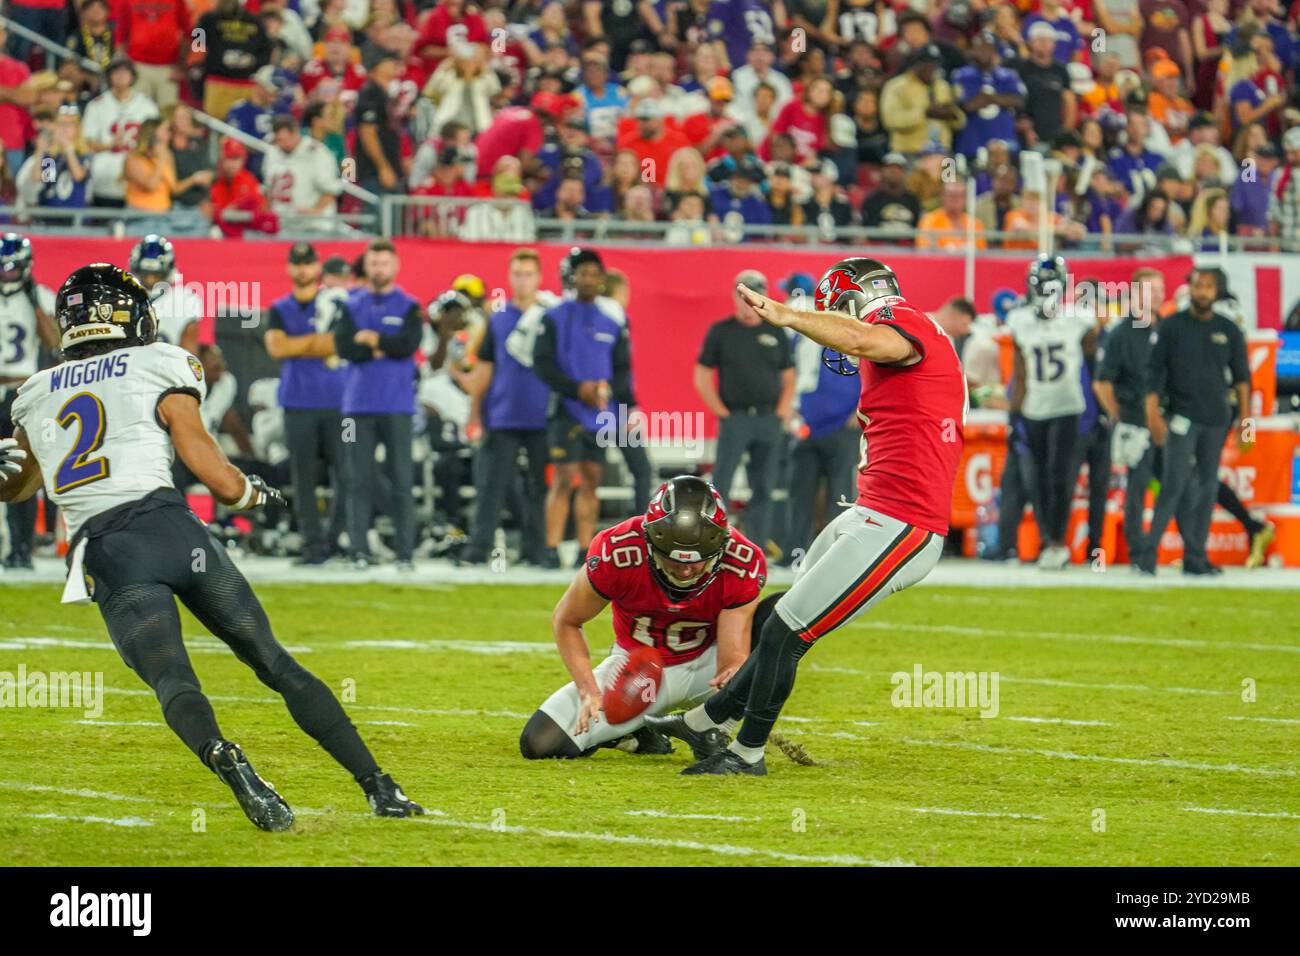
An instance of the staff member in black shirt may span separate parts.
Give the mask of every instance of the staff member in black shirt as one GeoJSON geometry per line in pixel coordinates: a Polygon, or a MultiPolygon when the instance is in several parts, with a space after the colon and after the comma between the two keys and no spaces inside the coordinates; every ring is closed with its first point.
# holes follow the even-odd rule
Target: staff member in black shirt
{"type": "Polygon", "coordinates": [[[1214,311],[1214,303],[1225,294],[1226,278],[1218,268],[1199,268],[1191,274],[1191,307],[1164,320],[1153,340],[1148,370],[1146,418],[1153,442],[1164,447],[1161,489],[1155,505],[1152,525],[1141,550],[1134,554],[1134,563],[1143,573],[1154,574],[1158,544],[1171,517],[1177,515],[1184,544],[1183,574],[1206,575],[1222,573],[1206,556],[1206,543],[1218,485],[1217,470],[1225,439],[1235,425],[1235,415],[1226,398],[1229,384],[1237,392],[1237,410],[1249,410],[1250,378],[1244,336],[1234,322],[1214,311]],[[1161,410],[1162,399],[1169,412],[1167,421],[1161,410]]]}
{"type": "Polygon", "coordinates": [[[1123,519],[1124,534],[1131,554],[1140,551],[1144,544],[1143,517],[1146,491],[1153,475],[1155,451],[1146,422],[1146,378],[1153,336],[1165,296],[1164,276],[1160,271],[1149,267],[1136,270],[1132,280],[1136,301],[1131,302],[1130,315],[1107,334],[1101,347],[1097,375],[1092,387],[1099,404],[1115,425],[1111,438],[1111,459],[1126,468],[1127,475],[1123,519]]]}
{"type": "Polygon", "coordinates": [[[398,73],[400,63],[394,54],[383,54],[370,70],[368,80],[359,92],[355,107],[357,126],[356,175],[360,186],[377,194],[399,192],[402,179],[399,135],[391,113],[390,99],[387,91],[398,73]]]}
{"type": "MultiPolygon", "coordinates": [[[[707,408],[719,418],[713,482],[724,501],[728,501],[732,480],[743,455],[748,454],[747,476],[752,493],[743,517],[744,532],[754,541],[762,544],[774,560],[781,556],[767,523],[771,494],[784,441],[784,425],[792,414],[795,391],[795,371],[789,338],[782,330],[765,321],[733,291],[735,316],[713,323],[706,334],[694,372],[694,384],[707,408]]],[[[734,282],[765,293],[767,279],[754,269],[739,274],[734,282]]]]}
{"type": "Polygon", "coordinates": [[[1054,28],[1043,20],[1031,25],[1027,35],[1028,58],[1009,64],[1020,76],[1026,87],[1025,108],[1039,143],[1050,145],[1062,130],[1074,129],[1077,124],[1077,101],[1071,89],[1067,67],[1055,59],[1056,34],[1054,28]]]}

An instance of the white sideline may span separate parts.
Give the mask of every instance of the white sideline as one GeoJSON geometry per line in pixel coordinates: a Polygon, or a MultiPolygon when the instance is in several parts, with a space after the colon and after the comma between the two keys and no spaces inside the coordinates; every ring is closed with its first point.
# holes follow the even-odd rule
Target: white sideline
{"type": "MultiPolygon", "coordinates": [[[[547,828],[497,824],[475,821],[460,821],[447,817],[436,809],[423,817],[411,818],[410,822],[484,832],[642,846],[692,850],[728,856],[769,858],[786,862],[827,864],[851,866],[912,866],[916,864],[896,858],[885,861],[843,854],[827,855],[805,855],[745,846],[623,834],[555,830],[547,828]]],[[[72,796],[130,802],[152,802],[145,798],[83,790],[26,784],[14,781],[0,781],[0,788],[53,792],[72,796]]],[[[40,818],[80,822],[114,823],[107,818],[63,816],[55,814],[32,815],[40,818]]],[[[297,814],[315,816],[331,812],[320,808],[294,808],[297,814]]],[[[341,815],[370,818],[370,813],[356,812],[341,815]]],[[[151,821],[142,821],[138,825],[152,825],[151,821]]]]}
{"type": "MultiPolygon", "coordinates": [[[[473,709],[453,709],[417,708],[388,705],[371,705],[347,703],[348,710],[368,710],[429,716],[447,717],[452,716],[472,716],[495,717],[523,720],[527,720],[531,715],[507,711],[500,711],[473,709]]],[[[206,695],[210,701],[233,703],[284,704],[282,698],[253,698],[231,695],[206,695]]],[[[104,694],[155,697],[152,691],[144,689],[105,687],[104,694]]]]}
{"type": "Polygon", "coordinates": [[[949,815],[988,818],[1000,818],[1046,820],[1044,816],[1032,814],[1025,814],[1010,812],[991,812],[975,811],[947,808],[925,807],[911,808],[912,812],[927,814],[949,815]]]}
{"type": "Polygon", "coordinates": [[[87,823],[96,823],[129,828],[154,826],[153,822],[139,817],[127,817],[114,819],[95,816],[68,816],[52,813],[27,813],[21,815],[27,818],[41,820],[54,820],[87,823]]]}
{"type": "Polygon", "coordinates": [[[1291,769],[1250,767],[1234,764],[1212,764],[1198,763],[1170,758],[1149,759],[1082,754],[1065,751],[1005,747],[957,741],[943,741],[908,738],[901,738],[901,742],[910,745],[972,750],[989,753],[1030,756],[1041,756],[1049,758],[1146,766],[1158,766],[1182,769],[1242,773],[1259,775],[1295,777],[1298,771],[1291,769]]]}
{"type": "Polygon", "coordinates": [[[1300,820],[1300,813],[1282,812],[1267,812],[1249,811],[1220,808],[1184,807],[1183,811],[1207,814],[1242,816],[1248,817],[1265,818],[1294,819],[1300,820]]]}
{"type": "Polygon", "coordinates": [[[732,816],[713,814],[678,814],[655,810],[624,810],[625,815],[666,819],[701,820],[728,822],[760,822],[762,818],[756,817],[732,816]]]}
{"type": "MultiPolygon", "coordinates": [[[[1000,681],[1006,683],[1016,683],[1067,688],[1147,692],[1156,691],[1161,692],[1223,696],[1236,695],[1240,691],[1213,689],[1174,687],[1155,687],[1139,684],[1113,683],[1097,683],[1046,678],[1033,678],[1017,677],[1001,674],[1000,681]]],[[[883,671],[876,674],[872,672],[859,669],[821,665],[811,661],[808,666],[811,671],[869,677],[876,676],[883,678],[889,675],[883,671]]]]}
{"type": "Polygon", "coordinates": [[[1245,721],[1288,724],[1300,724],[1300,718],[1283,718],[1260,716],[1225,716],[1223,719],[1233,721],[1245,721]]]}
{"type": "Polygon", "coordinates": [[[1080,720],[1060,718],[1050,718],[1027,716],[1006,716],[1007,720],[1027,723],[1078,726],[1111,726],[1108,722],[1096,720],[1080,720]]]}

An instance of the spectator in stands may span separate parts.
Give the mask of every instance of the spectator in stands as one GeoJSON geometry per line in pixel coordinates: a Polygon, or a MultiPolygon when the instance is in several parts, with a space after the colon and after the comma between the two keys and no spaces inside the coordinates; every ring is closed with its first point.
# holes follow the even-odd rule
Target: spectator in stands
{"type": "Polygon", "coordinates": [[[993,4],[990,26],[997,39],[1000,55],[1004,61],[1019,61],[1027,57],[1028,50],[1018,13],[1017,7],[1014,3],[1003,0],[993,4]]]}
{"type": "Polygon", "coordinates": [[[1193,205],[1184,234],[1195,243],[1193,248],[1199,251],[1218,251],[1220,247],[1220,237],[1234,234],[1234,225],[1227,191],[1217,186],[1200,192],[1193,205]]]}
{"type": "Polygon", "coordinates": [[[1292,244],[1300,242],[1300,125],[1288,130],[1282,139],[1285,152],[1285,164],[1274,178],[1268,210],[1270,234],[1292,244]]]}
{"type": "Polygon", "coordinates": [[[715,47],[710,45],[699,45],[690,57],[690,71],[679,79],[679,84],[683,90],[690,94],[697,94],[701,96],[707,96],[709,82],[724,73],[715,47]]]}
{"type": "Polygon", "coordinates": [[[93,154],[91,162],[91,192],[93,205],[121,207],[124,203],[125,186],[122,174],[126,153],[135,145],[140,124],[159,115],[157,107],[150,99],[134,89],[135,67],[130,60],[119,58],[112,63],[107,72],[108,89],[90,102],[83,115],[82,131],[93,154]]]}
{"type": "Polygon", "coordinates": [[[763,42],[753,42],[749,47],[744,65],[737,66],[732,72],[730,78],[734,88],[734,101],[737,108],[748,114],[758,114],[757,101],[759,87],[766,85],[772,92],[772,105],[778,110],[794,96],[789,78],[774,67],[775,57],[771,44],[763,42]]]}
{"type": "Polygon", "coordinates": [[[663,213],[669,217],[683,196],[690,194],[698,195],[708,210],[710,198],[710,187],[704,160],[699,151],[692,147],[684,147],[674,153],[669,162],[663,198],[663,213]]]}
{"type": "Polygon", "coordinates": [[[462,0],[440,0],[424,20],[416,44],[416,52],[424,61],[427,69],[431,74],[444,59],[451,54],[451,46],[457,40],[472,44],[487,44],[490,38],[482,16],[462,0]]]}
{"type": "Polygon", "coordinates": [[[607,142],[615,138],[620,129],[619,118],[629,102],[628,91],[610,80],[610,69],[608,63],[596,54],[584,54],[582,70],[582,82],[574,91],[584,112],[591,135],[596,139],[607,142]]]}
{"type": "Polygon", "coordinates": [[[861,210],[863,225],[871,229],[909,234],[902,237],[906,242],[911,243],[911,231],[915,229],[922,215],[920,203],[916,196],[906,188],[905,182],[907,161],[901,153],[891,152],[884,157],[881,166],[881,180],[879,186],[865,198],[861,210]]]}
{"type": "MultiPolygon", "coordinates": [[[[594,215],[586,205],[586,191],[581,172],[575,169],[561,172],[561,179],[556,191],[554,206],[542,213],[544,217],[566,221],[590,219],[594,215]]],[[[617,208],[622,208],[630,189],[622,194],[617,208]]]]}
{"type": "Polygon", "coordinates": [[[795,393],[795,373],[789,335],[763,320],[733,290],[741,283],[760,293],[766,291],[766,278],[754,269],[740,273],[732,284],[734,314],[709,326],[694,371],[694,385],[707,409],[720,419],[712,482],[730,509],[732,481],[743,456],[748,456],[746,469],[751,496],[740,518],[746,534],[776,558],[781,557],[766,520],[771,506],[769,497],[785,442],[784,426],[791,418],[795,393]]]}
{"type": "Polygon", "coordinates": [[[646,15],[643,8],[650,5],[645,3],[610,3],[603,0],[584,0],[580,7],[583,32],[590,40],[601,39],[610,47],[606,58],[615,71],[621,71],[624,67],[633,42],[642,36],[647,27],[646,15]]]}
{"type": "MultiPolygon", "coordinates": [[[[768,137],[771,127],[779,113],[774,88],[767,84],[759,84],[748,104],[733,102],[729,113],[748,136],[751,142],[763,142],[768,137]]],[[[724,145],[728,131],[724,131],[723,135],[724,145]]]]}
{"type": "Polygon", "coordinates": [[[293,286],[290,292],[274,302],[269,310],[264,345],[269,356],[281,363],[278,400],[284,412],[295,517],[303,542],[296,565],[321,565],[328,559],[337,543],[344,505],[344,443],[339,406],[345,372],[337,363],[332,325],[347,305],[324,293],[320,284],[322,268],[314,246],[300,241],[289,250],[287,270],[293,286]],[[316,489],[323,484],[330,489],[328,521],[323,525],[316,489]]]}
{"type": "Polygon", "coordinates": [[[30,136],[31,120],[28,110],[34,103],[34,92],[27,85],[30,75],[30,70],[26,63],[4,53],[7,31],[0,21],[0,143],[3,147],[8,168],[11,175],[16,175],[26,155],[26,144],[30,136]]]}
{"type": "Polygon", "coordinates": [[[1147,148],[1145,144],[1151,121],[1143,112],[1134,111],[1129,114],[1122,145],[1115,147],[1108,160],[1108,165],[1113,175],[1135,202],[1157,185],[1156,174],[1163,161],[1161,156],[1147,148]]]}
{"type": "MultiPolygon", "coordinates": [[[[572,103],[568,98],[542,101],[557,112],[552,113],[540,107],[539,97],[534,97],[532,108],[507,106],[496,113],[490,125],[475,138],[474,143],[477,149],[477,178],[488,178],[500,157],[510,155],[520,159],[526,178],[540,174],[539,158],[545,143],[543,117],[549,122],[558,122],[560,115],[568,115],[561,104],[572,103]]],[[[467,148],[471,137],[469,128],[457,120],[435,128],[442,131],[442,139],[459,148],[467,148]]],[[[563,130],[560,135],[561,142],[568,142],[572,153],[573,139],[565,141],[563,130]]]]}
{"type": "Polygon", "coordinates": [[[91,153],[82,135],[79,111],[75,105],[68,104],[60,107],[52,124],[37,135],[34,152],[21,168],[17,178],[24,191],[29,189],[36,193],[36,203],[42,207],[72,209],[88,206],[89,168],[91,153]]]}
{"type": "Polygon", "coordinates": [[[879,93],[885,80],[882,70],[882,61],[871,44],[863,40],[855,40],[849,44],[843,55],[844,67],[836,75],[834,84],[846,103],[852,103],[861,92],[868,90],[879,93]]]}
{"type": "Polygon", "coordinates": [[[771,221],[771,212],[758,185],[763,179],[762,169],[756,165],[742,163],[731,169],[726,183],[713,187],[710,196],[710,210],[734,235],[734,241],[755,238],[755,234],[743,231],[745,225],[768,225],[771,221]]]}
{"type": "Polygon", "coordinates": [[[972,63],[956,71],[952,77],[953,94],[966,114],[966,121],[960,133],[956,146],[957,151],[969,158],[975,157],[982,146],[992,139],[1015,141],[1016,113],[1023,107],[1026,94],[1025,85],[1016,72],[1000,65],[996,38],[991,31],[984,31],[976,36],[971,47],[972,63]]]}
{"type": "Polygon", "coordinates": [[[1152,50],[1158,48],[1175,61],[1180,68],[1189,89],[1193,88],[1195,73],[1193,66],[1193,53],[1189,30],[1191,18],[1187,5],[1181,0],[1140,0],[1139,8],[1144,26],[1139,39],[1139,48],[1144,59],[1150,55],[1152,50]]]}
{"type": "Polygon", "coordinates": [[[677,150],[690,145],[689,140],[676,126],[669,126],[665,121],[662,108],[656,100],[643,99],[633,109],[632,116],[621,119],[618,124],[617,147],[621,150],[630,150],[637,156],[643,180],[660,185],[665,179],[671,157],[677,150]]]}
{"type": "Polygon", "coordinates": [[[1031,128],[1038,142],[1050,144],[1063,129],[1074,129],[1078,119],[1077,104],[1066,65],[1054,59],[1056,36],[1055,28],[1046,23],[1037,23],[1027,33],[1028,57],[1015,62],[1014,66],[1026,88],[1026,106],[1031,128]]]}
{"type": "MultiPolygon", "coordinates": [[[[65,0],[7,0],[5,14],[17,24],[50,39],[61,41],[67,34],[67,13],[65,9],[65,0]]],[[[7,36],[7,53],[26,66],[33,48],[32,42],[16,33],[7,36]]],[[[48,61],[44,49],[39,49],[42,64],[48,69],[51,65],[48,61]]],[[[6,36],[0,33],[0,54],[6,53],[6,36]]]]}
{"type": "MultiPolygon", "coordinates": [[[[185,0],[141,0],[119,3],[113,17],[116,27],[115,47],[134,62],[137,72],[137,89],[163,109],[178,101],[179,87],[189,50],[192,16],[185,0]]],[[[78,31],[80,46],[93,46],[92,34],[86,32],[88,25],[91,29],[109,16],[106,3],[102,12],[91,10],[87,20],[87,3],[82,6],[82,30],[78,31]]]]}
{"type": "Polygon", "coordinates": [[[1230,185],[1238,178],[1239,168],[1237,161],[1228,150],[1221,145],[1221,127],[1208,113],[1198,113],[1190,118],[1186,137],[1175,146],[1168,157],[1185,177],[1199,179],[1193,175],[1193,167],[1202,149],[1210,150],[1215,158],[1216,166],[1216,177],[1222,185],[1230,185]]]}
{"type": "Polygon", "coordinates": [[[372,473],[379,444],[385,447],[384,467],[391,484],[397,570],[412,572],[415,525],[413,487],[412,426],[415,409],[415,373],[412,358],[420,343],[423,313],[417,301],[396,284],[401,264],[394,245],[386,239],[373,239],[367,247],[364,260],[365,284],[349,293],[346,311],[339,314],[333,324],[336,354],[346,360],[340,409],[344,424],[353,426],[344,436],[347,490],[347,521],[353,566],[362,571],[373,563],[368,537],[371,526],[374,488],[372,473]]]}
{"type": "Polygon", "coordinates": [[[696,148],[706,159],[714,159],[725,152],[720,140],[727,130],[737,126],[737,121],[730,112],[733,95],[732,83],[724,76],[714,76],[709,80],[706,90],[708,101],[708,111],[692,113],[681,122],[681,129],[696,148]]]}
{"type": "Polygon", "coordinates": [[[1207,0],[1201,7],[1201,12],[1193,18],[1189,30],[1193,51],[1195,71],[1193,87],[1195,104],[1202,109],[1209,109],[1213,106],[1222,58],[1230,43],[1233,27],[1229,17],[1229,0],[1207,0]]]}
{"type": "Polygon", "coordinates": [[[460,238],[470,241],[528,242],[536,239],[536,226],[522,178],[522,167],[518,157],[502,156],[498,160],[490,182],[490,196],[494,201],[473,203],[466,211],[460,233],[460,238]]]}
{"type": "Polygon", "coordinates": [[[541,291],[542,273],[540,256],[532,249],[518,249],[511,257],[507,276],[512,297],[500,308],[492,310],[477,351],[478,362],[470,378],[471,411],[469,433],[483,432],[475,463],[475,512],[469,543],[458,557],[458,564],[482,564],[493,556],[495,533],[508,495],[520,529],[522,561],[541,565],[545,554],[544,503],[546,496],[545,468],[548,460],[547,415],[550,391],[533,369],[533,346],[546,305],[553,300],[541,291]],[[521,473],[517,465],[521,449],[527,456],[527,469],[521,473]]]}
{"type": "Polygon", "coordinates": [[[917,248],[960,249],[966,246],[968,231],[973,230],[976,248],[985,249],[987,244],[983,235],[984,227],[978,218],[966,213],[967,186],[964,180],[946,182],[942,190],[940,207],[923,215],[918,224],[917,248]]]}
{"type": "Polygon", "coordinates": [[[212,218],[224,236],[238,238],[248,229],[274,233],[278,227],[277,219],[271,213],[259,182],[246,168],[247,149],[235,139],[227,139],[222,142],[218,174],[211,188],[212,218]]]}
{"type": "MultiPolygon", "coordinates": [[[[279,90],[274,77],[274,67],[269,65],[261,68],[253,75],[246,89],[247,96],[232,104],[226,115],[226,122],[255,140],[270,141],[274,117],[279,113],[287,112],[290,106],[279,97],[279,90]]],[[[248,159],[248,169],[256,176],[261,176],[262,164],[262,154],[256,151],[248,159]]]]}
{"type": "Polygon", "coordinates": [[[1285,91],[1275,86],[1267,87],[1262,81],[1267,74],[1266,66],[1250,46],[1250,33],[1244,33],[1234,45],[1228,71],[1223,81],[1232,128],[1237,131],[1256,123],[1276,125],[1278,112],[1286,105],[1285,91]]]}
{"type": "Polygon", "coordinates": [[[712,231],[705,220],[706,210],[704,199],[696,194],[688,193],[683,196],[671,214],[671,223],[663,239],[665,245],[676,246],[708,245],[712,243],[712,231]]]}
{"type": "Polygon", "coordinates": [[[952,88],[939,73],[941,58],[938,46],[931,44],[918,49],[910,58],[905,69],[886,83],[882,90],[880,109],[884,124],[891,132],[890,151],[916,155],[936,135],[938,144],[946,150],[951,147],[955,132],[965,124],[965,115],[954,101],[952,88]]]}
{"type": "Polygon", "coordinates": [[[1019,173],[1013,165],[1005,164],[993,170],[991,178],[991,189],[976,198],[975,215],[986,232],[1000,232],[1004,230],[1007,216],[1021,204],[1018,194],[1020,182],[1019,173]]]}
{"type": "MultiPolygon", "coordinates": [[[[556,141],[541,146],[537,153],[539,163],[548,173],[547,179],[533,195],[533,204],[538,210],[554,205],[554,198],[560,182],[562,165],[575,159],[581,171],[586,192],[591,196],[599,190],[609,191],[601,185],[604,172],[600,160],[590,148],[585,121],[581,113],[574,111],[558,122],[556,141]]],[[[608,205],[603,207],[597,206],[600,211],[607,211],[608,205]]],[[[605,201],[612,201],[612,196],[605,201]]]]}
{"type": "Polygon", "coordinates": [[[126,224],[129,228],[142,234],[170,231],[165,214],[171,209],[173,193],[179,191],[175,167],[169,144],[170,133],[165,121],[160,118],[153,118],[142,123],[134,146],[126,156],[123,169],[126,209],[158,213],[157,218],[131,220],[126,224]]]}
{"type": "MultiPolygon", "coordinates": [[[[83,0],[78,7],[78,19],[67,36],[66,47],[71,53],[95,62],[102,70],[112,61],[116,51],[116,43],[114,35],[114,25],[110,20],[110,10],[108,0],[83,0]]],[[[117,22],[117,28],[121,29],[122,20],[134,11],[126,10],[117,22]]],[[[170,38],[179,46],[176,33],[170,38]]]]}
{"type": "Polygon", "coordinates": [[[1270,142],[1255,149],[1248,158],[1250,164],[1242,169],[1242,173],[1231,180],[1230,201],[1237,225],[1237,234],[1245,236],[1263,236],[1269,233],[1268,213],[1276,172],[1279,166],[1280,154],[1270,142]]]}
{"type": "Polygon", "coordinates": [[[839,44],[839,37],[836,33],[832,5],[838,5],[838,0],[786,0],[787,28],[800,30],[809,44],[826,49],[833,49],[839,44]]]}
{"type": "Polygon", "coordinates": [[[771,215],[771,224],[779,226],[801,226],[804,222],[804,206],[796,200],[791,175],[791,167],[784,163],[776,163],[771,166],[768,177],[766,198],[771,215]]]}
{"type": "Polygon", "coordinates": [[[1064,7],[1062,0],[1041,0],[1038,11],[1027,16],[1024,20],[1022,26],[1026,35],[1031,37],[1035,24],[1044,23],[1054,31],[1054,60],[1065,65],[1075,59],[1083,44],[1074,21],[1064,7]]]}
{"type": "Polygon", "coordinates": [[[529,52],[530,63],[535,66],[542,62],[543,52],[550,47],[557,46],[565,50],[570,56],[576,56],[578,52],[577,43],[567,18],[563,3],[558,0],[545,0],[537,17],[535,25],[528,34],[528,40],[534,47],[529,52]]]}
{"type": "Polygon", "coordinates": [[[395,58],[383,55],[372,68],[367,82],[358,95],[356,108],[357,140],[356,171],[359,186],[379,195],[400,192],[403,166],[400,151],[400,136],[392,114],[392,105],[387,93],[388,87],[396,77],[399,65],[395,58]]]}
{"type": "Polygon", "coordinates": [[[324,32],[323,39],[323,51],[321,57],[311,59],[304,63],[299,76],[299,83],[305,95],[310,97],[324,81],[333,80],[335,95],[343,94],[350,102],[358,95],[366,80],[366,70],[353,57],[352,35],[349,29],[341,24],[336,24],[324,32]]]}
{"type": "MultiPolygon", "coordinates": [[[[1175,232],[1169,217],[1169,203],[1167,197],[1158,190],[1151,190],[1144,194],[1140,201],[1129,205],[1120,216],[1115,225],[1115,232],[1122,236],[1168,236],[1175,232]]],[[[1134,253],[1144,247],[1141,241],[1120,241],[1118,249],[1134,253]]]]}
{"type": "Polygon", "coordinates": [[[197,25],[206,39],[202,69],[204,97],[204,111],[219,119],[224,119],[231,106],[246,96],[252,76],[271,60],[271,44],[260,22],[240,5],[240,0],[216,0],[216,6],[199,18],[197,25]]]}
{"type": "MultiPolygon", "coordinates": [[[[1198,191],[1198,184],[1184,178],[1173,164],[1164,163],[1156,170],[1156,188],[1165,195],[1169,201],[1169,216],[1175,232],[1181,232],[1186,224],[1198,191]]],[[[1202,182],[1199,186],[1214,185],[1214,179],[1208,183],[1202,182]]]]}
{"type": "Polygon", "coordinates": [[[793,138],[795,146],[794,163],[811,168],[819,160],[821,152],[828,147],[830,118],[837,110],[836,93],[830,79],[819,75],[807,84],[798,98],[790,100],[781,110],[769,131],[769,137],[759,148],[759,155],[765,160],[778,160],[772,148],[773,138],[786,132],[793,138]]]}
{"type": "Polygon", "coordinates": [[[1130,69],[1141,69],[1141,59],[1138,42],[1144,27],[1139,8],[1139,0],[1098,0],[1093,6],[1097,23],[1105,32],[1107,52],[1114,55],[1122,67],[1130,69]]]}
{"type": "Polygon", "coordinates": [[[173,206],[196,211],[205,219],[210,219],[209,191],[215,176],[211,145],[206,131],[194,122],[192,109],[187,104],[177,103],[172,109],[169,122],[171,150],[178,180],[178,190],[173,196],[173,206]]]}
{"type": "Polygon", "coordinates": [[[1154,86],[1148,97],[1147,107],[1150,118],[1163,126],[1172,144],[1177,144],[1185,139],[1189,130],[1189,124],[1196,112],[1192,102],[1180,94],[1181,74],[1177,65],[1170,58],[1155,61],[1151,68],[1154,86]]]}
{"type": "Polygon", "coordinates": [[[501,92],[501,84],[495,72],[487,67],[487,48],[459,41],[452,41],[449,56],[445,57],[431,75],[422,93],[435,103],[436,108],[432,122],[435,129],[452,120],[460,122],[474,134],[487,130],[492,121],[492,100],[501,92]]]}
{"type": "Polygon", "coordinates": [[[822,240],[835,241],[839,230],[852,225],[853,211],[843,194],[837,187],[838,171],[833,161],[826,159],[811,173],[812,195],[802,204],[802,217],[805,222],[816,227],[822,240]]]}
{"type": "MultiPolygon", "coordinates": [[[[344,190],[337,162],[324,144],[302,134],[301,127],[291,115],[281,114],[272,121],[272,146],[266,156],[263,179],[271,210],[284,222],[299,216],[329,216],[335,212],[337,198],[344,190]]],[[[308,222],[309,226],[324,230],[329,227],[308,222]]]]}

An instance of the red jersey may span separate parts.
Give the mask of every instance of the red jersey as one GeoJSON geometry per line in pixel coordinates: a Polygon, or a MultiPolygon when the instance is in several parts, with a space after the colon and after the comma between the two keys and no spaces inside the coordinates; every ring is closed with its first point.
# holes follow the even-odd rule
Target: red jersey
{"type": "Polygon", "coordinates": [[[458,17],[454,18],[449,14],[444,4],[439,3],[428,15],[414,45],[414,49],[425,61],[431,73],[441,61],[441,57],[424,56],[423,51],[426,46],[449,47],[458,42],[486,44],[490,40],[484,20],[477,12],[464,12],[458,17]]]}
{"type": "Polygon", "coordinates": [[[316,87],[325,80],[333,79],[337,81],[337,89],[356,93],[364,86],[367,80],[366,70],[357,63],[349,62],[341,73],[335,74],[323,59],[313,59],[304,64],[300,72],[299,83],[305,94],[309,96],[316,87]]]}
{"type": "Polygon", "coordinates": [[[742,606],[756,599],[765,583],[766,564],[763,552],[736,530],[732,530],[717,575],[699,596],[675,605],[653,576],[643,528],[645,516],[639,515],[598,533],[590,545],[586,565],[587,577],[595,591],[612,603],[614,631],[618,645],[629,650],[643,644],[658,648],[666,667],[696,659],[716,641],[716,621],[723,610],[742,606]]]}
{"type": "Polygon", "coordinates": [[[858,415],[863,429],[862,450],[858,479],[858,504],[939,535],[948,532],[954,482],[963,447],[968,398],[966,379],[952,341],[932,318],[893,295],[871,302],[863,321],[890,326],[903,335],[921,355],[920,361],[907,367],[883,365],[865,360],[860,361],[861,392],[858,415]]]}

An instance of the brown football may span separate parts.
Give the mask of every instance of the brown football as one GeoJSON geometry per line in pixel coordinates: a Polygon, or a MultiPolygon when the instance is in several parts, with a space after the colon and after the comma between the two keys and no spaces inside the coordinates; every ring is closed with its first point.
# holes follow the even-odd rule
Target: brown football
{"type": "Polygon", "coordinates": [[[659,692],[663,678],[663,666],[658,653],[653,647],[640,646],[629,652],[627,661],[603,693],[603,707],[605,716],[610,724],[615,725],[629,721],[647,710],[654,702],[659,692]]]}

